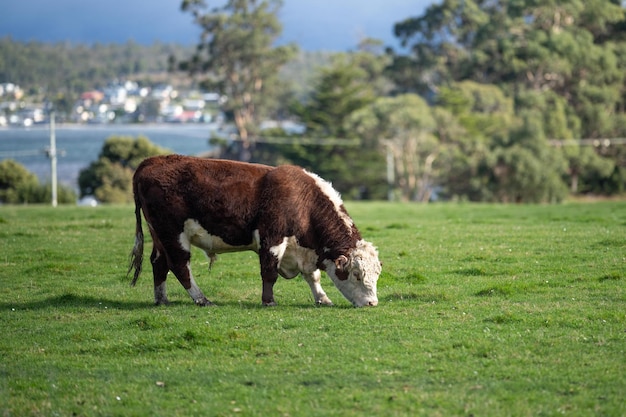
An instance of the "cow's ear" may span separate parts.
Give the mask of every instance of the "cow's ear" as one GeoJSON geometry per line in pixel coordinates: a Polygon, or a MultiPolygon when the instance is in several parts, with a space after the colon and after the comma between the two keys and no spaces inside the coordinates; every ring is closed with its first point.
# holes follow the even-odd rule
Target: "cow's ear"
{"type": "Polygon", "coordinates": [[[337,270],[339,271],[343,271],[348,265],[348,260],[346,256],[342,255],[335,260],[335,265],[337,270]]]}

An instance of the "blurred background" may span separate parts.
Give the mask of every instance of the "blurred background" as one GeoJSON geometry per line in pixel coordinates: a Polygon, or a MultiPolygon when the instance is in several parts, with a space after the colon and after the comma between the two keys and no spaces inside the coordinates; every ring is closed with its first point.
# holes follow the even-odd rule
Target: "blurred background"
{"type": "Polygon", "coordinates": [[[104,203],[130,202],[130,178],[137,162],[150,154],[171,152],[273,164],[292,163],[306,167],[332,182],[346,199],[380,199],[410,201],[475,201],[517,203],[555,203],[574,198],[622,198],[626,184],[626,15],[622,1],[419,1],[398,0],[374,1],[219,1],[180,0],[87,2],[36,0],[3,4],[0,16],[0,203],[46,202],[52,182],[51,160],[55,156],[64,203],[90,195],[104,203]],[[50,151],[51,116],[58,150],[50,151]]]}

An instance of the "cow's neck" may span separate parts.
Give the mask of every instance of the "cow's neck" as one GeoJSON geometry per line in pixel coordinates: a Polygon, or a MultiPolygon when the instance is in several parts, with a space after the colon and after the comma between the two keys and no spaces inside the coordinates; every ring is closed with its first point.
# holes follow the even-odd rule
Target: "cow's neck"
{"type": "Polygon", "coordinates": [[[312,226],[315,230],[317,244],[315,249],[318,254],[320,263],[327,259],[334,260],[343,255],[347,256],[356,246],[356,244],[361,238],[360,232],[356,227],[345,211],[342,206],[343,213],[337,213],[334,207],[316,211],[312,219],[312,226]]]}

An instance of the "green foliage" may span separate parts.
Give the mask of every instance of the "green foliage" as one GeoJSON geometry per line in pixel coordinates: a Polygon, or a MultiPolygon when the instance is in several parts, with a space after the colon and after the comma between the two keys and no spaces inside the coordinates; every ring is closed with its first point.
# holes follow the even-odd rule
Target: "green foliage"
{"type": "Polygon", "coordinates": [[[516,144],[510,147],[496,149],[496,164],[493,170],[494,179],[491,189],[494,201],[519,203],[560,202],[567,196],[567,188],[562,179],[565,167],[561,155],[550,148],[545,148],[539,155],[527,147],[516,144]]]}
{"type": "Polygon", "coordinates": [[[297,54],[280,69],[279,76],[281,83],[288,85],[296,98],[301,99],[305,99],[312,91],[313,85],[313,81],[320,68],[330,65],[331,59],[334,53],[325,51],[311,51],[299,50],[297,54]]]}
{"type": "MultiPolygon", "coordinates": [[[[453,166],[453,170],[480,175],[482,169],[489,175],[486,182],[478,181],[478,189],[456,180],[443,184],[454,189],[453,193],[483,200],[501,182],[494,170],[504,161],[521,165],[505,169],[510,173],[535,167],[547,170],[551,191],[545,195],[562,195],[557,177],[562,176],[573,192],[605,192],[624,188],[619,183],[624,167],[614,159],[613,166],[605,157],[615,152],[599,152],[594,156],[587,150],[566,149],[565,157],[569,166],[563,171],[559,156],[538,149],[548,146],[547,140],[623,137],[626,133],[623,120],[626,107],[624,91],[625,9],[621,3],[609,0],[553,2],[519,1],[445,1],[430,5],[422,15],[396,23],[395,33],[411,51],[411,55],[397,55],[387,71],[400,90],[434,94],[438,104],[457,116],[471,140],[484,142],[483,149],[466,149],[479,154],[465,158],[453,148],[450,163],[468,162],[465,168],[453,166]],[[514,107],[507,106],[498,117],[485,110],[497,103],[510,103],[512,98],[514,107]],[[535,162],[528,160],[534,155],[538,158],[535,162]],[[556,168],[546,164],[554,160],[556,168]],[[473,165],[480,160],[483,168],[473,165]]],[[[527,179],[514,182],[520,185],[537,183],[527,179]]]]}
{"type": "Polygon", "coordinates": [[[402,199],[428,201],[433,185],[433,177],[438,176],[432,165],[440,150],[440,145],[432,132],[435,126],[435,121],[430,108],[422,98],[413,94],[408,94],[395,97],[383,98],[378,99],[371,105],[352,113],[346,125],[352,133],[362,138],[365,144],[383,144],[385,151],[393,157],[394,173],[398,187],[396,191],[402,199]]]}
{"type": "MultiPolygon", "coordinates": [[[[380,153],[377,137],[356,146],[354,139],[359,137],[352,129],[349,120],[351,114],[373,102],[377,89],[384,89],[385,83],[381,77],[384,67],[375,61],[377,56],[362,50],[348,54],[339,54],[333,57],[331,66],[320,70],[315,83],[315,87],[309,98],[303,102],[292,103],[292,110],[308,128],[304,137],[318,143],[302,143],[297,136],[292,137],[291,143],[279,144],[259,143],[243,151],[250,151],[252,161],[271,164],[282,163],[292,163],[316,173],[332,183],[347,199],[380,199],[385,197],[386,192],[384,155],[380,153]],[[330,144],[324,143],[326,138],[335,143],[330,144]]],[[[230,158],[237,158],[241,153],[241,143],[236,143],[234,147],[225,150],[221,155],[230,158]]],[[[283,132],[263,132],[264,136],[285,136],[283,132]]]]}
{"type": "Polygon", "coordinates": [[[520,112],[524,112],[533,118],[536,123],[540,124],[538,128],[538,134],[546,138],[565,140],[579,138],[581,133],[581,122],[574,109],[568,104],[566,99],[560,96],[553,91],[549,90],[545,91],[529,91],[520,92],[516,97],[516,107],[520,112]]]}
{"type": "MultiPolygon", "coordinates": [[[[446,126],[450,117],[439,118],[438,134],[443,133],[447,141],[446,146],[442,149],[441,172],[438,182],[443,186],[442,196],[462,200],[512,202],[561,202],[567,195],[567,187],[563,181],[566,171],[565,160],[560,152],[549,146],[544,135],[544,114],[535,99],[534,104],[521,107],[518,115],[514,114],[513,101],[505,96],[501,89],[493,85],[483,85],[468,80],[442,89],[437,101],[440,106],[454,115],[463,131],[455,135],[448,134],[446,126]]],[[[555,123],[547,108],[546,124],[555,123]]],[[[526,101],[530,101],[540,95],[530,94],[526,101]]]]}
{"type": "MultiPolygon", "coordinates": [[[[42,203],[49,204],[52,200],[52,186],[50,182],[39,184],[27,190],[28,197],[25,199],[30,203],[36,203],[40,204],[42,203]]],[[[76,204],[77,196],[74,189],[64,184],[57,184],[57,204],[76,204]]]]}
{"type": "MultiPolygon", "coordinates": [[[[321,69],[312,94],[304,104],[294,103],[293,111],[307,127],[307,135],[314,137],[324,137],[345,138],[351,135],[344,126],[346,120],[351,113],[373,102],[375,97],[371,79],[376,77],[358,65],[362,54],[342,54],[334,57],[332,66],[321,69]]],[[[379,68],[379,77],[383,68],[379,68]]]]}
{"type": "Polygon", "coordinates": [[[196,52],[191,59],[182,63],[182,68],[192,73],[208,73],[204,86],[227,96],[229,101],[225,104],[225,110],[232,112],[241,140],[248,145],[250,135],[258,124],[264,101],[276,92],[276,82],[279,69],[295,55],[296,49],[295,45],[272,46],[282,31],[277,15],[283,2],[279,0],[269,0],[258,2],[254,0],[229,0],[223,6],[208,9],[203,0],[182,0],[181,9],[192,14],[196,23],[202,30],[201,40],[196,52]]]}
{"type": "Polygon", "coordinates": [[[35,92],[45,90],[48,99],[54,101],[58,108],[69,109],[79,94],[86,90],[105,87],[111,80],[121,78],[143,78],[151,74],[167,71],[167,56],[174,54],[186,56],[191,53],[191,49],[180,45],[171,45],[156,43],[150,46],[143,46],[130,41],[123,45],[109,44],[98,44],[90,45],[63,43],[18,42],[4,36],[0,41],[0,82],[12,82],[35,92]]]}
{"type": "MultiPolygon", "coordinates": [[[[79,91],[100,86],[118,76],[146,77],[167,67],[172,71],[180,59],[185,70],[206,75],[201,84],[230,97],[224,109],[236,122],[241,138],[222,153],[224,157],[271,163],[297,163],[330,179],[346,198],[383,198],[387,195],[385,151],[393,148],[396,171],[395,193],[403,199],[428,200],[434,190],[442,198],[476,201],[561,201],[567,193],[620,194],[626,189],[626,162],[624,146],[587,147],[574,143],[553,150],[554,140],[621,138],[626,137],[626,97],[624,93],[626,58],[626,21],[624,4],[613,0],[569,0],[565,2],[450,0],[432,3],[420,16],[410,17],[395,25],[394,31],[405,47],[406,54],[383,49],[381,43],[366,38],[353,53],[296,53],[293,45],[273,47],[281,32],[279,0],[224,2],[220,7],[208,7],[203,0],[183,0],[180,8],[191,14],[203,33],[195,53],[173,45],[140,46],[130,42],[125,45],[85,45],[22,43],[0,38],[0,79],[19,83],[35,96],[43,90],[56,107],[68,109],[79,91]],[[363,147],[304,144],[295,138],[292,145],[253,143],[260,137],[259,120],[265,117],[285,118],[296,115],[307,127],[307,138],[362,139],[363,147]],[[386,114],[383,98],[403,100],[405,94],[419,94],[430,106],[416,105],[431,123],[425,128],[403,126],[404,121],[386,114]]],[[[129,173],[115,163],[93,166],[110,180],[87,179],[86,192],[115,195],[115,201],[124,201],[129,173]]],[[[158,110],[157,102],[142,103],[150,114],[158,110]]],[[[407,115],[411,110],[395,109],[399,115],[407,115]]]]}
{"type": "Polygon", "coordinates": [[[28,171],[24,166],[13,160],[6,159],[0,162],[0,202],[9,204],[24,203],[28,203],[28,196],[32,193],[28,192],[39,184],[36,175],[28,171]]]}
{"type": "MultiPolygon", "coordinates": [[[[303,104],[294,104],[291,109],[307,127],[305,136],[315,138],[329,138],[340,141],[352,138],[366,139],[353,131],[349,118],[354,112],[364,108],[375,100],[376,90],[385,86],[381,77],[384,67],[375,61],[378,55],[361,50],[353,53],[335,55],[330,66],[320,70],[312,94],[303,104]]],[[[290,162],[306,167],[332,182],[335,187],[349,199],[353,198],[357,199],[384,198],[386,190],[384,175],[384,157],[379,151],[378,138],[363,141],[361,146],[320,146],[304,148],[300,146],[282,146],[279,150],[290,162]]]]}
{"type": "Polygon", "coordinates": [[[224,254],[208,273],[208,262],[201,251],[194,251],[191,262],[198,283],[218,306],[214,308],[197,308],[174,276],[169,276],[170,307],[154,307],[149,260],[137,287],[129,287],[126,275],[127,255],[133,243],[134,217],[130,206],[74,207],[0,207],[0,288],[0,326],[7,337],[0,338],[0,414],[26,416],[56,415],[245,416],[292,415],[304,416],[337,415],[441,416],[623,415],[624,369],[626,278],[622,262],[626,245],[626,207],[624,202],[601,202],[592,204],[520,205],[348,203],[347,207],[365,238],[377,244],[384,265],[378,288],[379,304],[376,308],[353,309],[324,274],[321,281],[336,307],[315,307],[308,287],[300,278],[276,284],[277,308],[261,308],[258,257],[251,252],[224,254]]]}
{"type": "Polygon", "coordinates": [[[146,137],[140,136],[135,139],[131,137],[119,137],[113,136],[106,140],[97,160],[91,163],[90,166],[80,172],[78,182],[81,196],[93,195],[102,203],[132,203],[132,176],[136,168],[142,160],[150,156],[165,154],[172,152],[151,143],[146,137]]]}
{"type": "Polygon", "coordinates": [[[498,86],[482,84],[471,81],[465,81],[457,83],[452,83],[449,87],[441,87],[441,95],[437,97],[437,104],[454,114],[465,129],[466,133],[474,140],[485,142],[500,143],[506,141],[515,119],[512,100],[506,96],[498,86]]]}
{"type": "MultiPolygon", "coordinates": [[[[10,159],[0,161],[0,204],[28,204],[47,203],[51,202],[51,184],[40,184],[35,174],[31,173],[22,165],[15,161],[10,159]]],[[[76,193],[70,188],[60,184],[57,188],[57,202],[61,204],[74,204],[76,201],[76,193]]]]}

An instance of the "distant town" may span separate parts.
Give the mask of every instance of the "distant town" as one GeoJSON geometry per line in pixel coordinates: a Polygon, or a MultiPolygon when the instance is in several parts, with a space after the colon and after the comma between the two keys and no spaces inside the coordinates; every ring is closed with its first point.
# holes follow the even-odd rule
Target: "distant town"
{"type": "MultiPolygon", "coordinates": [[[[214,92],[177,89],[168,84],[158,84],[148,87],[140,87],[135,81],[111,82],[105,89],[95,89],[83,92],[73,105],[69,114],[57,112],[55,118],[56,122],[84,125],[149,123],[191,124],[209,123],[220,128],[226,128],[222,133],[228,132],[232,129],[225,125],[226,121],[221,106],[227,101],[227,97],[214,92]]],[[[0,88],[0,127],[28,127],[50,123],[50,107],[47,103],[38,103],[25,99],[24,90],[18,85],[11,83],[1,83],[0,88]]],[[[305,130],[305,126],[290,120],[277,121],[273,120],[263,120],[260,126],[261,130],[276,128],[282,128],[287,134],[302,134],[305,130]]]]}
{"type": "MultiPolygon", "coordinates": [[[[223,117],[220,107],[228,99],[216,93],[194,90],[180,91],[167,84],[160,84],[144,88],[133,81],[111,82],[103,89],[83,92],[73,105],[69,114],[56,114],[60,121],[81,124],[138,123],[222,123],[223,117]]],[[[24,90],[18,85],[11,83],[2,83],[0,87],[0,127],[28,127],[49,122],[50,105],[44,103],[35,103],[25,99],[24,90]]]]}

